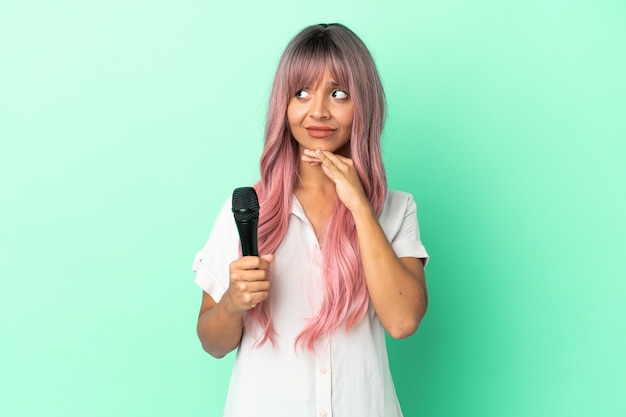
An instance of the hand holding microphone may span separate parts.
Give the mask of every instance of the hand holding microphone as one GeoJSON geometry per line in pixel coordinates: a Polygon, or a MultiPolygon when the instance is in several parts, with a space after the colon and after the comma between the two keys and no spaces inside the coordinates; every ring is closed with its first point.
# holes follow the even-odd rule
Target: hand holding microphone
{"type": "Polygon", "coordinates": [[[273,260],[273,255],[258,255],[258,247],[257,238],[259,207],[258,198],[254,189],[250,187],[234,189],[232,200],[232,209],[239,234],[243,257],[230,264],[230,283],[227,292],[235,312],[241,313],[251,309],[267,298],[269,288],[268,271],[270,264],[273,260]]]}

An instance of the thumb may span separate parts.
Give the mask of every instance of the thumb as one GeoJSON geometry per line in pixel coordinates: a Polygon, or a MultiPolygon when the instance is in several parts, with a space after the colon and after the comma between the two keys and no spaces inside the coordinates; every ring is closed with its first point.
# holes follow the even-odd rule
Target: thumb
{"type": "Polygon", "coordinates": [[[274,259],[274,254],[264,254],[260,255],[260,258],[264,260],[269,263],[271,263],[274,259]]]}

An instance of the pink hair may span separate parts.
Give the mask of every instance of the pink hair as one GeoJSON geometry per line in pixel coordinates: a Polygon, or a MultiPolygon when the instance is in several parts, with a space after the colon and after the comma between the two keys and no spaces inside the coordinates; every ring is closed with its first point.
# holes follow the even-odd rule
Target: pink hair
{"type": "MultiPolygon", "coordinates": [[[[354,116],[350,144],[350,153],[366,194],[378,215],[384,203],[387,186],[381,151],[380,141],[384,120],[385,101],[381,82],[373,60],[366,46],[352,31],[340,24],[308,26],[290,42],[282,56],[276,72],[267,114],[264,150],[260,160],[261,180],[255,186],[261,206],[258,232],[260,253],[275,253],[287,230],[294,188],[297,184],[299,164],[298,145],[288,128],[287,105],[298,90],[319,80],[326,67],[339,85],[347,85],[354,107],[354,116]]],[[[346,331],[359,323],[367,312],[369,299],[363,272],[354,221],[350,212],[338,199],[335,209],[326,227],[322,249],[324,294],[321,307],[317,315],[311,318],[295,342],[312,350],[315,342],[320,336],[335,331],[345,322],[346,331]]],[[[265,336],[257,343],[262,344],[273,339],[274,330],[271,323],[269,303],[263,302],[249,312],[246,322],[247,327],[253,322],[261,326],[265,336]]]]}

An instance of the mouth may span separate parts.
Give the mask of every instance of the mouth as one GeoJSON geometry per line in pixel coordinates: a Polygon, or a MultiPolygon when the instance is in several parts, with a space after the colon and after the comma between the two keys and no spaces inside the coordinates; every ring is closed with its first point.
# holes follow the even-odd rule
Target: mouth
{"type": "Polygon", "coordinates": [[[305,128],[310,136],[316,138],[324,138],[329,136],[334,133],[336,129],[328,126],[307,126],[305,128]]]}

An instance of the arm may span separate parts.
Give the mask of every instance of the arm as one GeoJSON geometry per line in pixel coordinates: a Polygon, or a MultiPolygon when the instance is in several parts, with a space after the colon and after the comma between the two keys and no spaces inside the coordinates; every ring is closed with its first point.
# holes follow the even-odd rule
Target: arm
{"type": "Polygon", "coordinates": [[[259,257],[248,256],[239,259],[230,264],[230,280],[229,287],[218,303],[208,293],[203,293],[203,297],[197,325],[197,332],[204,350],[216,358],[221,358],[239,346],[243,331],[243,314],[267,298],[269,287],[267,271],[274,255],[263,255],[259,257]]]}
{"type": "Polygon", "coordinates": [[[420,259],[407,257],[403,258],[398,258],[389,243],[368,201],[352,210],[356,225],[359,245],[369,295],[375,310],[383,326],[393,338],[403,338],[412,335],[417,329],[426,311],[427,303],[427,293],[423,265],[420,259]]]}
{"type": "Polygon", "coordinates": [[[364,192],[353,162],[351,159],[325,151],[315,151],[305,150],[302,160],[314,164],[319,163],[326,174],[334,183],[338,197],[353,215],[356,225],[358,240],[367,288],[374,308],[385,330],[394,338],[408,337],[415,332],[426,310],[427,296],[424,272],[421,260],[414,258],[398,258],[387,239],[364,192]]]}

